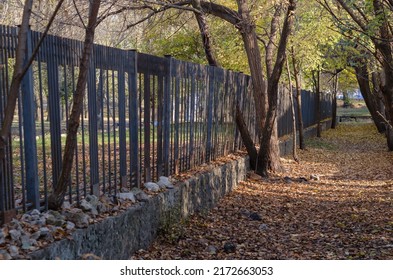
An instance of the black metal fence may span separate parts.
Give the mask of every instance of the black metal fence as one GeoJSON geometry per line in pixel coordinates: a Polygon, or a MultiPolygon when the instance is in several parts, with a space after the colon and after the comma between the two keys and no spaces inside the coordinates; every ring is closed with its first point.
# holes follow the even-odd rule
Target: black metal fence
{"type": "MultiPolygon", "coordinates": [[[[162,175],[168,176],[194,167],[229,154],[241,147],[241,140],[234,121],[234,104],[238,100],[245,114],[249,128],[255,128],[254,109],[250,77],[243,74],[221,69],[177,60],[170,57],[163,58],[99,45],[94,45],[88,80],[87,92],[78,137],[78,146],[75,152],[75,161],[66,199],[72,203],[91,193],[98,195],[104,193],[114,194],[118,191],[138,186],[147,181],[155,181],[162,175]]],[[[47,35],[33,64],[24,79],[19,98],[6,153],[7,157],[0,183],[0,213],[3,220],[16,211],[26,211],[31,208],[47,209],[47,196],[51,186],[58,181],[62,165],[62,156],[67,128],[83,44],[78,41],[47,35]]],[[[17,45],[17,28],[0,25],[0,120],[2,123],[17,45]]],[[[305,127],[316,123],[314,93],[302,92],[305,127]]],[[[280,103],[279,134],[284,135],[292,131],[289,103],[286,99],[280,103]]],[[[28,40],[28,56],[42,34],[31,31],[28,40]]],[[[329,117],[327,108],[323,117],[329,117]]],[[[322,108],[329,107],[327,102],[322,108]]]]}

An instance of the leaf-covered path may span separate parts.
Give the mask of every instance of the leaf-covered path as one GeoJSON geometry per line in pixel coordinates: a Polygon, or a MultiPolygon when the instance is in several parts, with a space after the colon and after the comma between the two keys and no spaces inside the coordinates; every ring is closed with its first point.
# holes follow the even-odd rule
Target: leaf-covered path
{"type": "Polygon", "coordinates": [[[183,224],[175,226],[161,235],[148,251],[139,251],[133,258],[154,259],[393,259],[393,153],[387,151],[384,138],[369,124],[341,125],[336,129],[325,132],[322,138],[309,140],[307,150],[300,152],[301,163],[297,164],[288,157],[283,159],[288,173],[265,180],[253,174],[233,192],[222,200],[219,205],[206,215],[195,215],[183,224]]]}

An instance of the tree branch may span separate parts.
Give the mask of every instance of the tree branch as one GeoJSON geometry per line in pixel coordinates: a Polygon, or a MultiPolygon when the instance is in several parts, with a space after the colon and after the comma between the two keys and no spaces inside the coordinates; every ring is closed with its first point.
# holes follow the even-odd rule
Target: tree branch
{"type": "Polygon", "coordinates": [[[353,9],[349,7],[345,1],[341,0],[336,0],[341,6],[343,9],[347,11],[347,12],[350,16],[358,25],[364,32],[367,32],[368,29],[366,24],[356,15],[353,9]]]}
{"type": "Polygon", "coordinates": [[[281,5],[277,5],[276,7],[275,5],[275,11],[271,21],[270,32],[268,38],[268,42],[266,46],[266,55],[265,59],[267,72],[268,81],[269,80],[273,73],[274,65],[273,66],[273,61],[275,42],[279,28],[279,20],[281,15],[282,9],[281,5]]]}
{"type": "MultiPolygon", "coordinates": [[[[286,54],[286,47],[292,28],[295,15],[296,4],[296,0],[290,0],[282,31],[278,48],[276,61],[272,72],[271,79],[273,83],[277,82],[279,81],[283,66],[286,54]]],[[[269,81],[269,85],[271,83],[270,79],[269,81]]]]}

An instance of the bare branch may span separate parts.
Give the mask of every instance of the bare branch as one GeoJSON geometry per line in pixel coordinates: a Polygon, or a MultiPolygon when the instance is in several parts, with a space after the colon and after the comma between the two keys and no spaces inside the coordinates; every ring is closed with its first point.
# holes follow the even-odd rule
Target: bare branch
{"type": "Polygon", "coordinates": [[[366,15],[358,5],[357,6],[355,2],[354,5],[354,6],[359,14],[361,15],[366,23],[367,25],[368,23],[369,22],[367,17],[366,15]]]}
{"type": "Polygon", "coordinates": [[[256,36],[258,40],[259,41],[263,44],[266,49],[267,44],[266,40],[264,40],[261,36],[257,35],[256,36]]]}
{"type": "Polygon", "coordinates": [[[87,28],[86,24],[85,24],[81,15],[77,6],[75,2],[75,0],[73,0],[73,3],[77,14],[85,30],[87,28]]]}
{"type": "Polygon", "coordinates": [[[377,112],[377,113],[384,121],[386,125],[388,125],[392,130],[393,128],[393,127],[391,123],[387,120],[385,116],[378,111],[377,112]]]}

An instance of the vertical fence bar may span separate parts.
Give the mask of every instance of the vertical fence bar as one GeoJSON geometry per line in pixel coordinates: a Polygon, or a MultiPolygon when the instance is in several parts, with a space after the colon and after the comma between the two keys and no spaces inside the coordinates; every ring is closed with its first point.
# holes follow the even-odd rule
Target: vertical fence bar
{"type": "Polygon", "coordinates": [[[169,156],[170,144],[170,135],[171,127],[170,125],[171,113],[170,109],[171,105],[171,98],[170,100],[171,92],[172,66],[172,60],[171,56],[166,56],[166,61],[165,70],[166,68],[165,83],[163,97],[163,112],[164,116],[163,123],[163,133],[164,137],[163,142],[163,151],[164,173],[165,176],[169,176],[170,172],[169,164],[170,160],[169,156]]]}
{"type": "Polygon", "coordinates": [[[196,81],[195,77],[196,77],[195,65],[191,65],[190,70],[191,83],[190,104],[190,133],[189,155],[189,168],[193,168],[194,166],[194,136],[195,130],[194,126],[195,118],[195,103],[196,81]]]}
{"type": "Polygon", "coordinates": [[[150,80],[150,76],[149,71],[146,71],[145,75],[144,76],[144,144],[144,166],[145,180],[146,182],[150,182],[152,178],[151,170],[151,166],[150,153],[151,155],[150,142],[150,100],[151,95],[150,80]]]}
{"type": "Polygon", "coordinates": [[[48,91],[48,97],[50,129],[51,147],[52,169],[52,183],[53,185],[57,184],[60,174],[62,166],[62,162],[61,135],[60,107],[59,75],[58,70],[59,65],[58,65],[56,57],[56,53],[54,49],[56,47],[53,37],[47,37],[47,45],[48,49],[46,54],[47,58],[48,91]]]}
{"type": "Polygon", "coordinates": [[[93,53],[90,64],[88,76],[88,117],[89,145],[90,167],[90,181],[91,193],[98,197],[100,195],[99,186],[99,175],[98,152],[98,136],[97,113],[96,90],[96,80],[95,65],[94,61],[95,57],[95,51],[93,53]]]}
{"type": "Polygon", "coordinates": [[[164,87],[165,89],[164,82],[165,72],[160,72],[159,76],[158,77],[158,84],[157,107],[157,176],[158,178],[163,175],[164,171],[163,156],[163,140],[164,136],[163,131],[163,124],[165,116],[164,115],[164,110],[165,104],[163,103],[164,97],[164,87]]]}
{"type": "Polygon", "coordinates": [[[116,51],[119,52],[119,59],[118,63],[121,64],[120,69],[118,72],[118,94],[119,116],[119,147],[120,151],[119,155],[120,159],[120,183],[122,188],[126,188],[127,178],[127,162],[126,157],[127,159],[126,136],[126,109],[125,86],[125,74],[122,60],[122,51],[118,50],[116,51]]]}
{"type": "Polygon", "coordinates": [[[138,125],[139,121],[138,116],[138,90],[137,85],[138,81],[137,62],[137,53],[134,49],[128,53],[129,60],[128,58],[128,68],[129,90],[129,112],[130,120],[129,118],[130,140],[130,175],[132,179],[131,186],[134,187],[140,187],[139,165],[138,167],[139,160],[138,145],[138,125]]]}
{"type": "Polygon", "coordinates": [[[213,103],[214,99],[215,81],[214,73],[215,68],[210,66],[208,68],[208,77],[209,83],[208,90],[207,95],[208,93],[207,108],[207,126],[206,147],[206,156],[205,161],[207,162],[211,161],[212,155],[211,156],[212,144],[212,136],[213,114],[213,103]]]}
{"type": "MultiPolygon", "coordinates": [[[[38,170],[37,150],[36,143],[36,132],[35,117],[34,113],[35,111],[34,92],[32,66],[30,66],[23,79],[21,87],[22,93],[23,119],[24,141],[25,165],[27,198],[27,202],[31,203],[33,208],[39,209],[40,205],[39,193],[38,170]]],[[[31,32],[29,29],[27,36],[27,52],[25,56],[25,65],[32,55],[32,43],[31,32]]]]}
{"type": "Polygon", "coordinates": [[[179,174],[179,125],[180,111],[179,113],[180,107],[180,75],[178,67],[179,67],[179,62],[177,61],[176,60],[174,72],[175,70],[175,87],[174,98],[175,104],[174,108],[175,114],[174,119],[175,123],[175,127],[174,148],[174,170],[175,174],[179,174]]]}
{"type": "Polygon", "coordinates": [[[179,95],[179,103],[180,101],[179,108],[179,144],[180,148],[179,153],[179,172],[183,171],[184,167],[183,168],[184,160],[184,138],[185,118],[184,120],[185,113],[185,89],[186,85],[184,69],[184,63],[180,61],[178,61],[179,66],[179,70],[178,73],[180,82],[179,95]]]}

